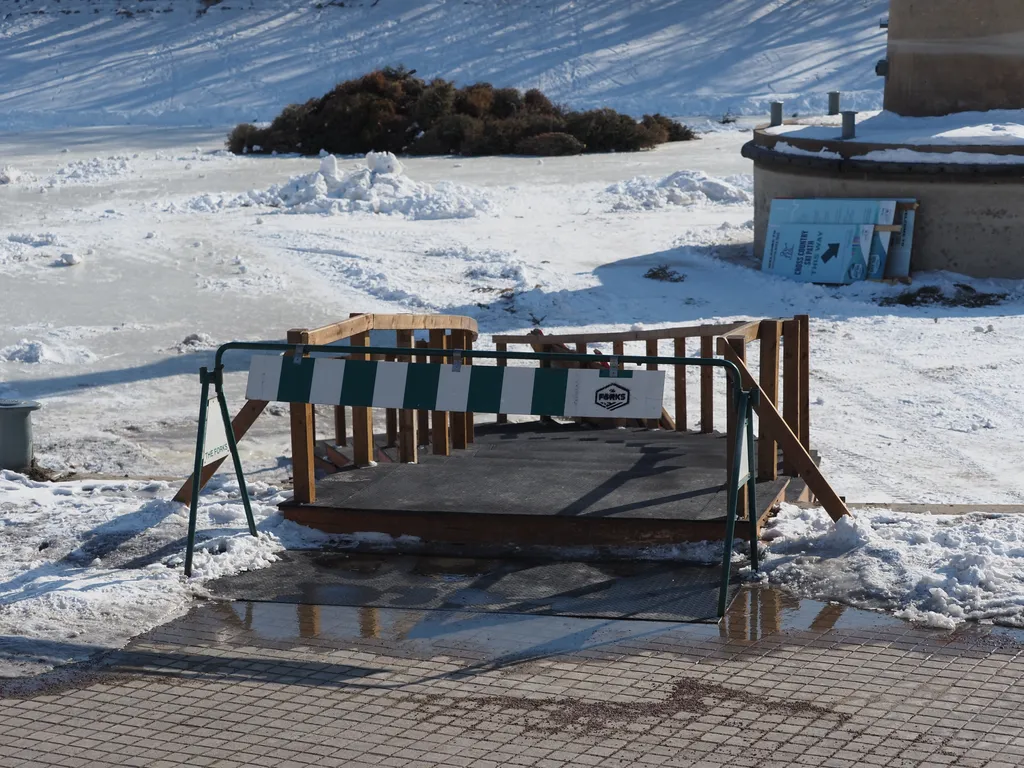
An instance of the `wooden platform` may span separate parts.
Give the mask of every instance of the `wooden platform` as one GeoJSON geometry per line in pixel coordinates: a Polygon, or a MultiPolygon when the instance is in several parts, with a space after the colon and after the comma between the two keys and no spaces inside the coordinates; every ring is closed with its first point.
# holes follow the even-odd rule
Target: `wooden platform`
{"type": "MultiPolygon", "coordinates": [[[[372,532],[417,538],[416,551],[450,554],[499,555],[556,547],[631,548],[724,538],[726,509],[725,436],[633,428],[623,429],[530,423],[481,426],[471,447],[446,457],[421,454],[421,464],[385,463],[393,457],[387,448],[377,454],[383,461],[374,467],[344,469],[317,482],[317,502],[305,506],[287,502],[281,505],[285,518],[332,533],[372,532]]],[[[757,484],[756,511],[759,523],[784,496],[788,479],[757,484]]],[[[738,538],[746,538],[749,530],[744,526],[737,529],[738,538]]]]}

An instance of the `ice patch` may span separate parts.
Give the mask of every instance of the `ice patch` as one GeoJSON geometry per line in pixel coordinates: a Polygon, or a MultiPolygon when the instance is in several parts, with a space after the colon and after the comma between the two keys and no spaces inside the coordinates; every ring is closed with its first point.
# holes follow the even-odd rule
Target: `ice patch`
{"type": "Polygon", "coordinates": [[[893,610],[898,617],[929,626],[950,629],[967,621],[987,621],[1019,627],[1024,626],[1024,515],[975,513],[964,515],[939,515],[900,513],[882,509],[861,509],[833,524],[823,510],[784,505],[778,516],[767,526],[764,537],[770,544],[762,567],[772,583],[784,585],[809,598],[844,602],[858,607],[893,610]]]}
{"type": "MultiPolygon", "coordinates": [[[[184,204],[185,211],[212,212],[239,207],[264,206],[282,209],[295,213],[371,213],[402,216],[418,220],[471,218],[494,210],[493,202],[481,191],[447,182],[440,182],[435,185],[416,182],[405,175],[402,165],[393,154],[371,152],[366,157],[366,167],[343,174],[338,170],[336,158],[329,155],[321,159],[320,169],[312,173],[293,177],[286,184],[275,185],[266,190],[252,190],[242,195],[227,197],[207,194],[192,198],[184,204]]],[[[168,210],[176,211],[179,207],[171,205],[168,210]]]]}
{"type": "Polygon", "coordinates": [[[64,364],[68,365],[89,363],[97,359],[96,355],[84,347],[51,343],[45,344],[41,341],[24,339],[17,343],[0,349],[0,361],[29,364],[64,364]]]}
{"type": "Polygon", "coordinates": [[[674,206],[691,206],[713,204],[746,204],[752,202],[752,195],[748,190],[752,185],[745,176],[736,176],[725,179],[714,178],[701,171],[683,170],[660,179],[645,176],[637,177],[607,187],[602,197],[611,201],[613,211],[651,210],[674,206]]]}

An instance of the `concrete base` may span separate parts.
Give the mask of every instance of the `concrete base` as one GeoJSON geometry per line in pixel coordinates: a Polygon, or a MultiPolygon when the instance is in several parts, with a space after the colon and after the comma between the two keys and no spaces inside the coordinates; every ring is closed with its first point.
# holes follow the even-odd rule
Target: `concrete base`
{"type": "Polygon", "coordinates": [[[862,171],[840,171],[771,163],[755,159],[754,172],[755,218],[755,254],[763,254],[771,201],[778,198],[916,198],[920,203],[916,223],[912,267],[913,271],[946,270],[977,277],[1024,278],[1024,252],[1020,249],[1024,238],[1024,178],[949,177],[933,174],[908,175],[862,171]]]}
{"type": "Polygon", "coordinates": [[[1024,108],[1024,3],[1019,0],[891,0],[888,50],[889,72],[885,92],[885,108],[902,115],[913,116],[943,115],[955,112],[1024,108]]]}

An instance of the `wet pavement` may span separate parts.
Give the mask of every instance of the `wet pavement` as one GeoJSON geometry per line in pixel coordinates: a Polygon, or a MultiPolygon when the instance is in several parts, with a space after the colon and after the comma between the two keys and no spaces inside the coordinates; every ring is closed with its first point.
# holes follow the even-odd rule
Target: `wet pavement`
{"type": "Polygon", "coordinates": [[[41,680],[0,684],[0,766],[66,765],[215,766],[539,766],[937,766],[1015,766],[1024,763],[1023,635],[1009,630],[976,626],[953,633],[917,628],[889,616],[793,598],[775,589],[747,586],[719,625],[450,611],[249,602],[208,601],[183,618],[144,635],[92,667],[41,680]]]}

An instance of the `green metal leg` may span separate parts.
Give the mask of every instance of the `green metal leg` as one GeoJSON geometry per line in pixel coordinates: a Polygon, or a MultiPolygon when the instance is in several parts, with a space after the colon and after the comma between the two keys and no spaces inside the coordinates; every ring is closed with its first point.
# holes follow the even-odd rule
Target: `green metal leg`
{"type": "Polygon", "coordinates": [[[223,420],[225,432],[235,471],[236,477],[239,487],[250,534],[254,537],[258,535],[240,459],[223,388],[223,366],[215,371],[216,392],[221,417],[223,420]]]}
{"type": "Polygon", "coordinates": [[[203,367],[200,371],[201,385],[201,398],[191,498],[184,572],[187,577],[191,577],[200,489],[207,415],[210,378],[207,368],[203,367]]]}
{"type": "Polygon", "coordinates": [[[751,569],[755,571],[759,570],[758,535],[758,508],[756,504],[756,483],[757,473],[752,414],[752,405],[748,402],[747,415],[747,444],[750,475],[747,482],[748,496],[748,503],[750,531],[750,557],[751,569]]]}
{"type": "Polygon", "coordinates": [[[727,606],[728,593],[731,577],[731,559],[734,540],[740,482],[740,463],[739,458],[745,448],[743,444],[748,431],[749,394],[745,392],[739,392],[737,399],[736,439],[733,465],[729,476],[726,527],[723,557],[723,565],[718,608],[718,617],[724,617],[727,606]]]}

